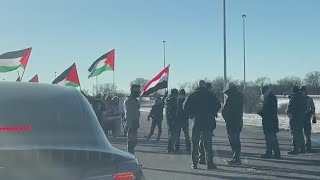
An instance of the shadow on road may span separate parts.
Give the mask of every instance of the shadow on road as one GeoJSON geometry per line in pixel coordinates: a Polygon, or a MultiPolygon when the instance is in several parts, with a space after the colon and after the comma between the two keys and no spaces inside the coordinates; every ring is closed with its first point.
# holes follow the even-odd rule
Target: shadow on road
{"type": "MultiPolygon", "coordinates": [[[[150,168],[143,168],[143,169],[147,170],[163,172],[169,173],[173,173],[185,175],[191,175],[195,176],[210,177],[217,178],[229,180],[235,179],[235,176],[230,175],[232,176],[218,175],[212,174],[201,172],[196,172],[184,171],[172,170],[166,169],[150,168]]],[[[237,177],[237,179],[244,180],[252,180],[257,178],[250,178],[246,177],[246,178],[237,177]]],[[[220,169],[214,171],[220,172],[218,171],[222,172],[224,170],[218,170],[220,169]]]]}

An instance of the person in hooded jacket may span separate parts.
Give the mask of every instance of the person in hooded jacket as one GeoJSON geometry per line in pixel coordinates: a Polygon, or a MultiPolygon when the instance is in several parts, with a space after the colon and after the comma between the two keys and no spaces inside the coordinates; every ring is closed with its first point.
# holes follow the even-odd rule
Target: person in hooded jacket
{"type": "Polygon", "coordinates": [[[315,107],[313,99],[309,96],[308,95],[307,87],[306,86],[302,86],[300,89],[300,91],[305,98],[307,102],[307,107],[305,113],[304,125],[303,128],[306,139],[306,145],[305,143],[306,150],[308,153],[312,153],[316,152],[311,148],[311,118],[313,123],[316,123],[316,116],[315,107]]]}
{"type": "Polygon", "coordinates": [[[288,154],[292,155],[296,155],[300,153],[304,153],[306,152],[303,134],[303,129],[305,117],[305,112],[307,108],[307,103],[306,99],[301,93],[298,86],[293,86],[292,89],[292,94],[289,101],[287,112],[289,119],[290,129],[292,137],[292,150],[287,153],[288,154]]]}
{"type": "Polygon", "coordinates": [[[242,130],[243,126],[243,113],[244,97],[242,93],[238,91],[238,90],[235,84],[231,83],[228,86],[227,90],[224,92],[227,96],[222,112],[222,115],[226,123],[226,128],[230,145],[232,149],[233,153],[233,158],[227,162],[230,165],[241,165],[242,163],[240,158],[241,148],[240,134],[242,130]]]}
{"type": "Polygon", "coordinates": [[[205,155],[206,159],[207,169],[215,169],[217,168],[213,161],[212,138],[213,131],[216,127],[216,122],[215,117],[221,106],[219,101],[216,96],[215,96],[206,89],[206,83],[202,79],[199,83],[199,88],[188,96],[184,103],[183,109],[187,112],[190,118],[193,119],[192,136],[192,168],[196,170],[199,160],[199,142],[201,137],[203,141],[205,149],[205,155]]]}
{"type": "Polygon", "coordinates": [[[173,153],[175,152],[174,147],[175,142],[176,142],[178,137],[177,134],[179,126],[178,125],[178,116],[177,118],[178,112],[178,100],[179,92],[177,89],[173,89],[172,88],[171,93],[167,99],[166,100],[166,117],[168,128],[168,144],[167,149],[168,153],[173,153]]]}
{"type": "Polygon", "coordinates": [[[186,151],[189,152],[191,152],[191,143],[189,131],[189,117],[188,113],[183,110],[183,104],[186,98],[186,93],[184,89],[181,89],[179,92],[178,106],[177,123],[177,139],[175,145],[175,150],[178,151],[179,151],[180,147],[180,138],[181,130],[183,131],[185,138],[186,151]]]}
{"type": "Polygon", "coordinates": [[[279,144],[277,137],[277,133],[279,132],[279,125],[277,112],[278,110],[277,102],[277,98],[272,92],[269,86],[263,86],[261,90],[261,92],[263,99],[263,106],[261,110],[257,113],[262,117],[262,124],[266,142],[266,153],[260,156],[260,158],[266,158],[268,159],[273,157],[276,159],[281,159],[279,144]],[[272,153],[274,153],[274,156],[272,156],[272,153]]]}

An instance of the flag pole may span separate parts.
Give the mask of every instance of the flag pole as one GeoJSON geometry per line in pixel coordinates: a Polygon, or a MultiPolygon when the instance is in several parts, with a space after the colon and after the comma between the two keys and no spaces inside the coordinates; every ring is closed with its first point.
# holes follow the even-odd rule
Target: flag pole
{"type": "Polygon", "coordinates": [[[167,66],[169,67],[168,72],[168,81],[167,84],[168,82],[167,88],[167,92],[169,88],[169,80],[170,68],[170,64],[167,66]]]}
{"type": "Polygon", "coordinates": [[[20,81],[22,81],[22,79],[24,75],[26,67],[25,67],[22,74],[20,81]]]}
{"type": "Polygon", "coordinates": [[[96,93],[96,97],[98,94],[98,76],[96,76],[96,88],[95,86],[96,93]]]}
{"type": "MultiPolygon", "coordinates": [[[[166,41],[163,41],[163,63],[165,69],[166,67],[166,41]]],[[[166,90],[167,92],[169,88],[169,71],[168,74],[168,84],[166,90]]]]}
{"type": "Polygon", "coordinates": [[[115,95],[115,70],[113,70],[113,95],[115,95]]]}
{"type": "Polygon", "coordinates": [[[17,71],[19,80],[21,81],[21,80],[20,76],[19,71],[17,71]]]}
{"type": "MultiPolygon", "coordinates": [[[[26,67],[27,69],[27,65],[31,52],[32,48],[31,46],[30,51],[26,52],[28,53],[27,58],[26,64],[25,64],[24,68],[20,81],[22,81],[25,71],[26,67]]],[[[21,65],[22,65],[22,64],[21,63],[21,65]]]]}
{"type": "Polygon", "coordinates": [[[95,91],[94,84],[93,82],[92,87],[92,96],[94,96],[95,91]]]}

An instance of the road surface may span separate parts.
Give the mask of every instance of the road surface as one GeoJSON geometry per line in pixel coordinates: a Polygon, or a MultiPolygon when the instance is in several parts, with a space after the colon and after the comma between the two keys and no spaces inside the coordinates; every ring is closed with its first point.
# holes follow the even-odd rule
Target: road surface
{"type": "MultiPolygon", "coordinates": [[[[242,157],[243,165],[239,166],[228,166],[225,161],[229,159],[232,155],[228,140],[226,135],[224,123],[218,123],[217,128],[214,132],[213,143],[213,147],[215,155],[214,160],[219,169],[210,171],[206,170],[206,166],[199,165],[197,170],[190,169],[191,161],[191,156],[185,153],[183,140],[180,154],[166,154],[167,136],[167,128],[165,119],[163,122],[163,132],[160,143],[156,143],[155,139],[157,136],[157,128],[151,140],[147,141],[143,136],[148,134],[152,122],[147,122],[147,112],[142,112],[140,121],[139,138],[135,154],[143,166],[144,172],[147,180],[193,180],[222,179],[226,180],[235,179],[246,179],[250,180],[257,179],[285,179],[296,180],[305,179],[307,180],[320,179],[320,147],[320,134],[313,134],[314,140],[313,144],[318,153],[310,154],[303,154],[295,156],[291,155],[286,155],[286,152],[291,149],[290,133],[287,131],[282,131],[277,135],[280,143],[281,153],[283,158],[279,160],[272,159],[268,160],[258,158],[259,155],[265,152],[265,142],[261,127],[245,126],[241,135],[242,145],[242,157]]],[[[125,150],[126,138],[115,138],[110,137],[109,140],[117,148],[125,150]]]]}

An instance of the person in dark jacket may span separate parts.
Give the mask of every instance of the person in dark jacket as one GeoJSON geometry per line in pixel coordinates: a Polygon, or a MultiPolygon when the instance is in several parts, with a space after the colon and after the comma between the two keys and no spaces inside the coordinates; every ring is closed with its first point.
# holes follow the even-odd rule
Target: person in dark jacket
{"type": "Polygon", "coordinates": [[[228,163],[230,165],[241,165],[242,163],[240,158],[241,148],[240,134],[242,130],[243,126],[243,112],[244,98],[242,93],[238,91],[237,87],[233,83],[229,83],[227,89],[224,93],[228,96],[225,103],[224,107],[222,111],[222,115],[226,123],[226,128],[230,144],[231,147],[233,152],[233,156],[232,160],[229,160],[228,163]]]}
{"type": "MultiPolygon", "coordinates": [[[[199,164],[206,164],[205,160],[205,156],[204,145],[202,138],[200,138],[199,147],[199,164]]],[[[214,93],[213,88],[211,83],[206,83],[206,87],[209,92],[211,92],[215,97],[216,95],[214,93]]],[[[218,115],[214,116],[217,117],[217,116],[218,115]]],[[[213,136],[215,136],[214,133],[213,136]]]]}
{"type": "Polygon", "coordinates": [[[157,142],[161,141],[160,140],[161,135],[162,131],[162,123],[163,117],[164,101],[166,97],[167,93],[166,94],[162,100],[159,96],[158,98],[157,96],[156,101],[155,103],[152,107],[149,115],[147,119],[149,122],[150,120],[150,116],[152,119],[152,123],[150,132],[148,136],[145,136],[145,139],[146,137],[148,141],[149,140],[153,134],[156,127],[158,127],[158,133],[157,142]]]}
{"type": "Polygon", "coordinates": [[[198,156],[199,152],[199,145],[200,137],[204,141],[207,169],[215,169],[217,168],[213,161],[212,139],[212,135],[213,131],[216,127],[216,123],[215,116],[220,109],[221,105],[219,101],[216,96],[215,96],[206,89],[206,83],[202,79],[199,83],[199,88],[188,96],[184,103],[183,109],[188,113],[190,118],[193,119],[192,136],[192,168],[197,169],[199,158],[198,156]]]}
{"type": "Polygon", "coordinates": [[[185,138],[186,151],[189,152],[191,152],[191,142],[189,132],[189,117],[188,113],[183,110],[183,104],[186,98],[186,93],[184,89],[182,89],[179,91],[178,108],[178,113],[177,118],[178,122],[177,126],[177,139],[175,145],[175,151],[179,151],[180,147],[180,138],[181,130],[183,131],[185,138]]]}
{"type": "Polygon", "coordinates": [[[292,94],[290,98],[287,111],[290,121],[289,120],[292,139],[292,144],[293,148],[292,149],[288,154],[295,155],[300,153],[304,153],[306,152],[305,147],[303,133],[303,128],[305,117],[305,112],[307,108],[307,103],[306,99],[301,93],[298,86],[293,86],[292,89],[292,94]]]}
{"type": "Polygon", "coordinates": [[[305,113],[304,125],[303,128],[306,139],[306,151],[309,153],[313,153],[314,151],[311,147],[311,118],[313,123],[316,123],[316,116],[315,107],[313,99],[309,96],[308,95],[307,87],[306,86],[302,86],[300,89],[300,90],[302,94],[306,99],[307,103],[307,107],[305,113]]]}
{"type": "Polygon", "coordinates": [[[178,111],[178,98],[179,92],[177,89],[173,89],[172,88],[171,93],[167,99],[166,100],[166,116],[168,128],[168,145],[167,149],[168,153],[174,153],[174,145],[177,140],[178,137],[177,136],[178,126],[179,128],[177,121],[178,121],[177,117],[178,111]]]}
{"type": "Polygon", "coordinates": [[[281,159],[279,144],[276,133],[280,132],[279,131],[279,125],[277,112],[278,108],[277,103],[277,97],[272,93],[270,88],[268,87],[270,86],[263,86],[261,90],[261,92],[263,99],[263,106],[261,110],[257,113],[262,117],[262,124],[266,142],[266,153],[260,156],[260,158],[272,158],[272,151],[274,154],[274,158],[277,159],[281,159]]]}

